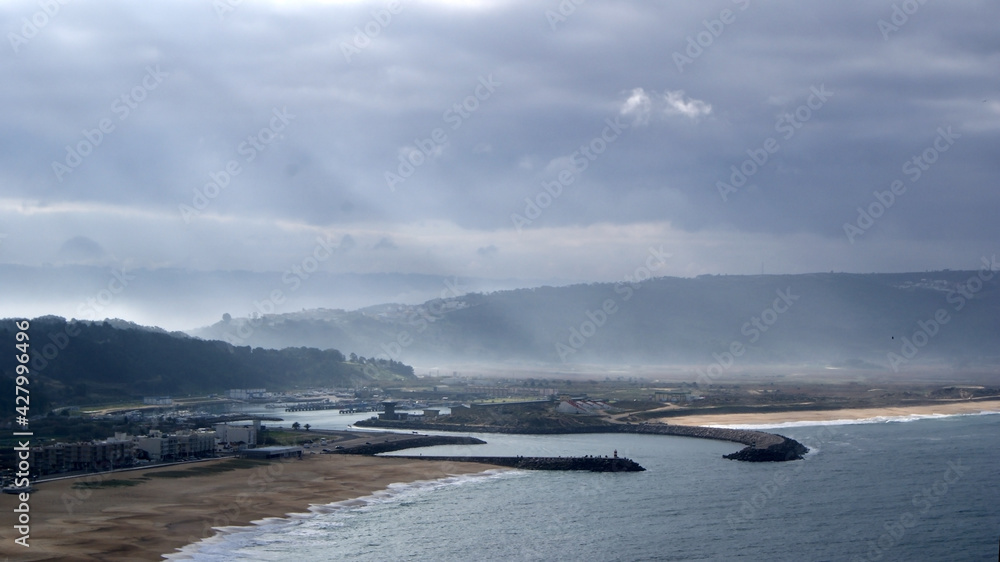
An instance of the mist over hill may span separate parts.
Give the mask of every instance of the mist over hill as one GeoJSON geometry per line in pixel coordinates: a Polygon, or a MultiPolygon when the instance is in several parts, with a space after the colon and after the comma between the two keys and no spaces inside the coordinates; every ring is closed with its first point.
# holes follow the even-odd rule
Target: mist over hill
{"type": "MultiPolygon", "coordinates": [[[[506,279],[498,280],[434,275],[391,273],[335,273],[297,269],[274,271],[220,270],[207,271],[178,268],[133,268],[124,263],[109,263],[102,265],[60,265],[32,266],[0,264],[0,286],[5,287],[3,316],[31,318],[50,314],[86,320],[121,317],[140,324],[160,326],[171,330],[184,329],[214,322],[225,313],[243,317],[254,313],[287,312],[320,307],[354,309],[389,302],[418,304],[433,298],[448,297],[468,291],[484,292],[537,285],[541,281],[506,279]]],[[[566,284],[553,280],[549,284],[566,284]]]]}
{"type": "Polygon", "coordinates": [[[795,363],[898,370],[920,362],[958,367],[1000,363],[1000,285],[991,264],[978,271],[949,271],[891,274],[854,274],[824,273],[797,275],[662,277],[635,284],[607,283],[511,290],[431,300],[419,305],[387,304],[353,311],[322,309],[249,318],[234,318],[188,332],[195,336],[265,347],[300,345],[353,349],[359,353],[410,362],[462,361],[623,364],[702,364],[728,361],[727,353],[742,364],[795,363]]]}
{"type": "MultiPolygon", "coordinates": [[[[84,404],[104,401],[133,400],[145,396],[220,393],[231,388],[266,388],[270,390],[283,390],[313,386],[336,387],[361,387],[377,381],[411,379],[413,368],[389,359],[348,357],[334,348],[319,349],[298,346],[279,350],[235,346],[219,341],[203,341],[178,332],[168,333],[160,329],[136,326],[124,321],[67,321],[60,317],[50,316],[32,319],[28,331],[31,403],[33,411],[42,413],[49,404],[84,404]]],[[[0,384],[13,392],[15,369],[14,353],[10,353],[0,364],[0,384]]],[[[15,322],[0,319],[0,340],[14,342],[15,322]]],[[[0,407],[0,417],[13,412],[14,400],[0,407]]]]}

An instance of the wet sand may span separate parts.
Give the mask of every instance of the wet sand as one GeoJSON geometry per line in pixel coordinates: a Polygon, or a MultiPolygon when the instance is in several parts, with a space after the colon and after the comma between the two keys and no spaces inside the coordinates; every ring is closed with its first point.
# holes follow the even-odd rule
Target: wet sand
{"type": "Polygon", "coordinates": [[[25,560],[161,560],[163,555],[214,534],[212,527],[249,524],[254,520],[307,512],[311,504],[325,504],[369,495],[394,483],[438,479],[453,475],[475,473],[497,468],[489,465],[460,462],[441,462],[347,455],[308,455],[301,460],[279,461],[212,474],[169,478],[148,476],[154,472],[186,470],[228,462],[224,460],[39,483],[30,498],[30,548],[13,543],[18,534],[12,527],[17,496],[4,494],[0,498],[0,510],[4,513],[0,527],[0,559],[25,560]],[[135,485],[89,489],[73,488],[83,482],[102,483],[110,480],[135,481],[135,485]]]}

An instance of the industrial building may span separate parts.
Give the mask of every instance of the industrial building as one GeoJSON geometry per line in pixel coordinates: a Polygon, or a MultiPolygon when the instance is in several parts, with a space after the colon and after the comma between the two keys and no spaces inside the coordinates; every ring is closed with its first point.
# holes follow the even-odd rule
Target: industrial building
{"type": "Polygon", "coordinates": [[[303,450],[301,447],[283,446],[270,446],[243,450],[240,455],[245,458],[258,459],[298,458],[302,457],[303,450]]]}
{"type": "Polygon", "coordinates": [[[390,401],[385,401],[380,404],[383,406],[383,412],[378,414],[378,419],[384,421],[400,421],[408,419],[408,414],[404,412],[405,413],[396,412],[395,409],[398,403],[390,401]]]}

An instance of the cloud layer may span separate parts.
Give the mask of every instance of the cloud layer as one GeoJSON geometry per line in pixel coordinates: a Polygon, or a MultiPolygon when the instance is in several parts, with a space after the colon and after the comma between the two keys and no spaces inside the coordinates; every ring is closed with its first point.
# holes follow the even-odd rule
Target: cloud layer
{"type": "Polygon", "coordinates": [[[498,277],[619,280],[659,246],[674,257],[661,274],[839,271],[883,271],[975,267],[982,255],[996,252],[1000,134],[1000,37],[994,32],[1000,9],[994,2],[905,3],[897,14],[891,2],[802,3],[737,0],[684,5],[547,2],[278,2],[268,3],[182,2],[67,4],[48,15],[35,2],[6,3],[0,10],[0,28],[6,32],[0,89],[0,262],[18,264],[127,262],[136,266],[281,271],[311,254],[319,239],[335,241],[339,250],[320,266],[329,272],[410,272],[498,277]]]}

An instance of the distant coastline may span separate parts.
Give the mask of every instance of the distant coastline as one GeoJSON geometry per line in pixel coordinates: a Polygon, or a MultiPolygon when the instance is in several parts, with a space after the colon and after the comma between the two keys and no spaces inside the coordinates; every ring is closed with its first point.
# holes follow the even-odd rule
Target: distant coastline
{"type": "Polygon", "coordinates": [[[785,411],[777,412],[734,413],[698,413],[687,415],[658,418],[654,421],[687,425],[719,427],[766,427],[784,424],[797,424],[804,425],[810,422],[861,421],[859,420],[884,421],[891,418],[905,418],[911,416],[922,416],[975,414],[981,412],[1000,412],[1000,400],[986,400],[982,401],[966,401],[928,405],[886,406],[888,407],[785,411]]]}

